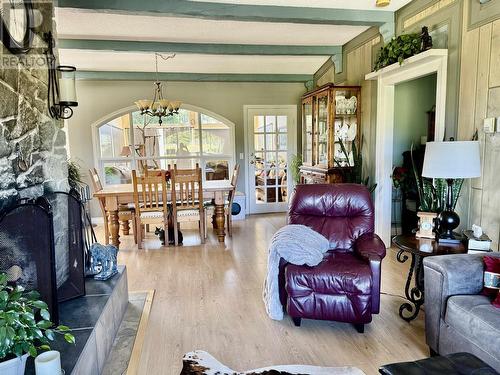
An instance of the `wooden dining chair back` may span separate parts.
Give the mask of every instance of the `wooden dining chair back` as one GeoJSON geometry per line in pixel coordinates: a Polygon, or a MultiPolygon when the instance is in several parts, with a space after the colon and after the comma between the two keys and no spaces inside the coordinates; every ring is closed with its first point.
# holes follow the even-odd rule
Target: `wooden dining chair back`
{"type": "Polygon", "coordinates": [[[167,192],[166,171],[163,170],[158,173],[151,173],[146,176],[141,176],[137,175],[137,171],[133,169],[132,174],[134,193],[134,202],[136,209],[137,230],[138,234],[137,239],[138,247],[142,249],[142,241],[144,234],[143,225],[147,225],[151,224],[160,225],[165,229],[165,243],[168,243],[168,207],[166,203],[167,197],[167,192]]]}
{"type": "MultiPolygon", "coordinates": [[[[105,209],[105,203],[103,198],[98,198],[99,205],[103,216],[104,228],[105,244],[108,245],[110,240],[110,235],[109,230],[107,213],[105,209]]],[[[91,182],[94,193],[101,191],[103,189],[99,174],[95,168],[91,168],[89,171],[89,175],[91,178],[91,182]]]]}
{"type": "Polygon", "coordinates": [[[178,169],[174,163],[174,168],[170,169],[171,187],[171,197],[173,210],[174,234],[175,244],[178,245],[178,223],[185,222],[194,222],[198,221],[200,230],[201,242],[204,243],[205,239],[205,220],[203,202],[202,173],[201,169],[197,163],[195,169],[178,169]]]}

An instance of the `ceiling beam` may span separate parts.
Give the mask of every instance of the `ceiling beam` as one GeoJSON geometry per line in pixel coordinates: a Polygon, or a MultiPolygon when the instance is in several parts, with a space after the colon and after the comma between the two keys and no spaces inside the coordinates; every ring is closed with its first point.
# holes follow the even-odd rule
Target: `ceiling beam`
{"type": "Polygon", "coordinates": [[[228,55],[272,55],[305,56],[330,56],[342,53],[342,46],[305,46],[283,45],[256,45],[234,44],[183,43],[130,41],[110,40],[68,39],[58,39],[58,49],[99,50],[129,52],[152,52],[175,53],[205,54],[228,55]]]}
{"type": "Polygon", "coordinates": [[[163,16],[192,17],[209,19],[266,22],[277,22],[311,24],[357,25],[368,26],[380,26],[394,21],[394,13],[389,11],[375,10],[361,10],[280,6],[271,6],[215,3],[180,0],[159,1],[155,0],[84,0],[59,0],[57,6],[63,8],[76,8],[112,12],[112,13],[143,14],[163,16]]]}
{"type": "MultiPolygon", "coordinates": [[[[304,83],[313,79],[313,74],[239,74],[197,73],[158,73],[158,79],[164,81],[180,81],[203,82],[258,82],[281,83],[304,83]]],[[[106,71],[76,71],[76,78],[79,80],[113,80],[136,81],[152,81],[156,80],[156,73],[152,72],[128,72],[106,71]]]]}

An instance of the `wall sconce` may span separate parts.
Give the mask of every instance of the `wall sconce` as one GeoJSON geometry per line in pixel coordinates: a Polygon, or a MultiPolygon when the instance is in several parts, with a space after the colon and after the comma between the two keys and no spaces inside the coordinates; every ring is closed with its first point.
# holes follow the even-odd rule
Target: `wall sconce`
{"type": "Polygon", "coordinates": [[[72,117],[73,113],[72,107],[78,106],[76,95],[75,74],[76,68],[72,66],[62,65],[56,65],[56,59],[53,51],[54,45],[54,41],[51,31],[43,35],[48,47],[45,53],[46,54],[48,69],[48,109],[51,117],[57,119],[68,119],[72,117]]]}

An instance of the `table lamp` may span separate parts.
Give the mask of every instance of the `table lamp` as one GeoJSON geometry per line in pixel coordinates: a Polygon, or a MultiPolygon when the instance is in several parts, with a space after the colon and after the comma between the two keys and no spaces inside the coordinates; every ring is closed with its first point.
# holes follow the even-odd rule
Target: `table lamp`
{"type": "Polygon", "coordinates": [[[455,237],[453,230],[458,227],[460,220],[458,215],[453,209],[453,179],[475,178],[481,176],[480,163],[479,141],[446,141],[444,142],[427,142],[425,151],[422,175],[424,177],[445,179],[447,183],[447,192],[446,207],[438,216],[440,234],[439,237],[439,242],[452,243],[457,243],[461,240],[455,237]]]}

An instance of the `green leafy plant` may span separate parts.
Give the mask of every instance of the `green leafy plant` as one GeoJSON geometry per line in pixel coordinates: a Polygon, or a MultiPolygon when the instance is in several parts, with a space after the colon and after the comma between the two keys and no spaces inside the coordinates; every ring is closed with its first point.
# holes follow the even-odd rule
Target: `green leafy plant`
{"type": "Polygon", "coordinates": [[[339,144],[347,162],[347,166],[342,166],[338,160],[334,158],[334,163],[339,167],[343,177],[343,181],[346,183],[353,183],[362,184],[366,186],[371,194],[376,188],[378,184],[371,184],[369,176],[363,179],[362,162],[362,153],[363,137],[361,140],[359,150],[356,145],[356,142],[352,142],[353,165],[351,165],[349,154],[342,140],[340,139],[334,143],[339,144]]]}
{"type": "Polygon", "coordinates": [[[397,62],[401,65],[405,59],[421,52],[421,38],[420,34],[415,33],[411,34],[406,34],[395,37],[379,51],[375,64],[374,70],[378,70],[382,68],[397,62]]]}
{"type": "Polygon", "coordinates": [[[68,169],[68,182],[71,188],[77,188],[83,184],[82,176],[81,172],[81,168],[79,164],[75,161],[70,159],[67,161],[68,169]]]}
{"type": "MultiPolygon", "coordinates": [[[[444,210],[446,206],[447,192],[447,183],[445,179],[431,179],[423,177],[418,173],[413,156],[413,151],[414,147],[412,143],[410,152],[413,172],[417,183],[417,187],[420,203],[419,210],[427,212],[434,212],[438,213],[444,210]]],[[[453,196],[452,209],[454,210],[458,201],[463,183],[463,179],[454,179],[452,187],[452,192],[453,196]]]]}
{"type": "Polygon", "coordinates": [[[300,181],[300,168],[303,164],[303,159],[301,154],[296,154],[292,156],[290,163],[290,170],[292,177],[293,180],[297,185],[300,181]]]}
{"type": "Polygon", "coordinates": [[[21,356],[26,353],[33,357],[37,356],[39,350],[50,350],[49,342],[54,340],[56,334],[62,335],[67,343],[75,344],[75,339],[67,326],[61,325],[54,327],[54,325],[50,320],[50,316],[47,304],[39,299],[40,297],[39,293],[35,291],[25,292],[21,286],[10,287],[7,282],[7,275],[0,272],[0,361],[21,356]]]}

